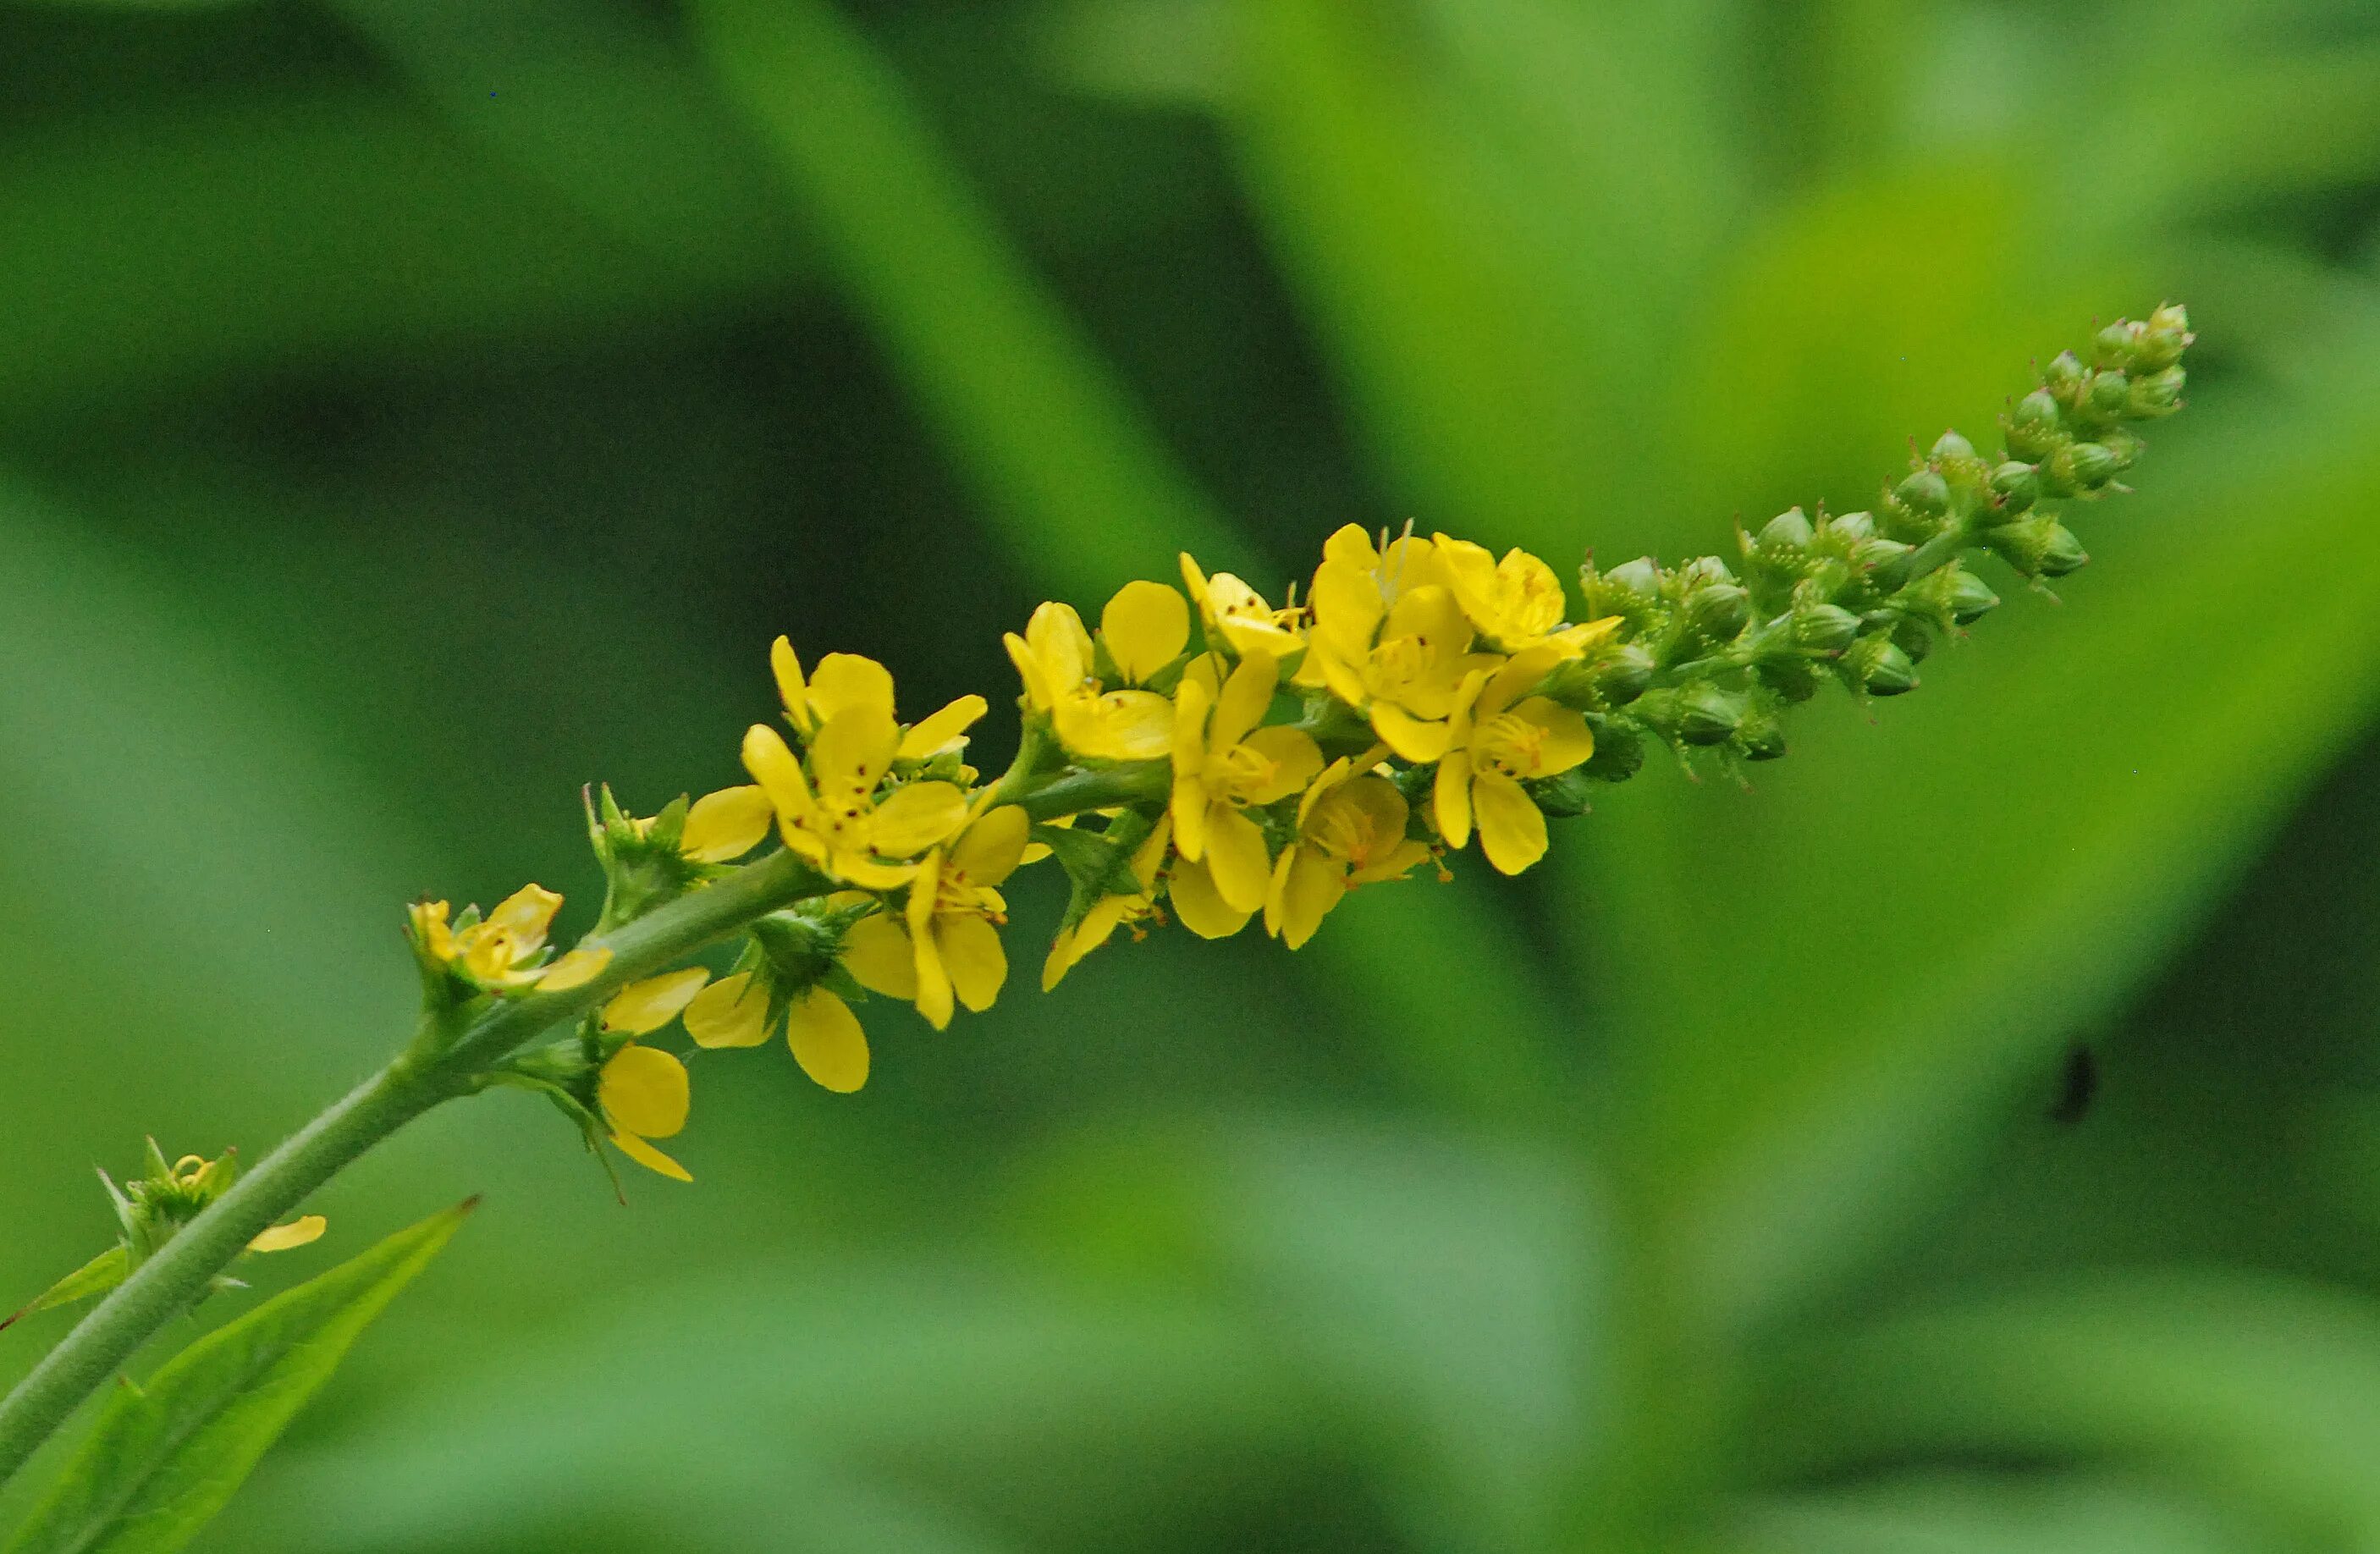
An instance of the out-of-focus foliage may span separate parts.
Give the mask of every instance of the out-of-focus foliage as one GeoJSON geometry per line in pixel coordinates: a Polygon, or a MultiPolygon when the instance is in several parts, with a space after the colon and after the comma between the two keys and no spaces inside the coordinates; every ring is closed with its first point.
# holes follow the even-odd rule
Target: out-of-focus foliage
{"type": "MultiPolygon", "coordinates": [[[[941,1035],[881,1013],[869,1088],[832,1098],[762,1053],[700,1059],[687,1190],[638,1183],[626,1210],[542,1108],[502,1097],[438,1113],[333,1186],[327,1258],[467,1190],[490,1195],[474,1229],[360,1349],[203,1543],[226,1551],[1525,1549],[2259,1551],[2380,1548],[2380,795],[2361,765],[2380,679],[2380,11],[2361,4],[1126,0],[831,8],[820,0],[41,4],[0,8],[0,1306],[36,1293],[111,1233],[89,1166],[128,1167],[152,1130],[174,1151],[265,1147],[401,1038],[412,989],[396,925],[411,894],[494,901],[526,878],[588,898],[576,791],[603,778],[641,808],[732,779],[735,735],[768,707],[767,639],[882,656],[924,706],[1005,675],[996,641],[1044,590],[1091,603],[1187,542],[1267,583],[1342,522],[1418,522],[1567,558],[1723,549],[1730,515],[1869,504],[1917,436],[1988,419],[2085,320],[2185,297],[2199,333],[2192,411],[2157,435],[2141,494],[2086,513],[2094,566],[1926,664],[1927,695],[1872,710],[1815,705],[1752,793],[1655,771],[1606,797],[1535,877],[1365,892],[1305,953],[1155,938],[941,1035]],[[2098,1052],[2099,1103],[2075,1123],[2048,1120],[2072,1043],[2098,1052]]],[[[60,1329],[54,1314],[0,1336],[0,1380],[60,1329]]],[[[1059,905],[1020,892],[1020,950],[1059,905]]]]}

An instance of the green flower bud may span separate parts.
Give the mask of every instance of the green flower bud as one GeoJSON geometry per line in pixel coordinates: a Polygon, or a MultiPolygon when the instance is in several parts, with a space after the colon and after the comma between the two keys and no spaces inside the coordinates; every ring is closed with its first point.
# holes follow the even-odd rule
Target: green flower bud
{"type": "Polygon", "coordinates": [[[1677,735],[1689,745],[1708,746],[1725,742],[1742,723],[1746,709],[1743,699],[1706,682],[1682,687],[1679,696],[1677,735]]]}
{"type": "Polygon", "coordinates": [[[2043,465],[2040,477],[2045,492],[2054,495],[2072,495],[2099,489],[2119,472],[2119,460],[2107,446],[2097,443],[2076,443],[2058,451],[2043,465]]]}
{"type": "Polygon", "coordinates": [[[1863,510],[1830,516],[1826,520],[1823,531],[1825,537],[1848,548],[1872,538],[1876,534],[1876,523],[1873,514],[1863,510]]]}
{"type": "Polygon", "coordinates": [[[1838,662],[1838,670],[1847,683],[1874,696],[1893,696],[1913,690],[1919,683],[1914,665],[1908,654],[1883,632],[1861,637],[1838,662]]]}
{"type": "Polygon", "coordinates": [[[1907,656],[1912,663],[1922,663],[1935,647],[1935,630],[1932,623],[1912,615],[1901,615],[1889,627],[1889,637],[1907,656]]]}
{"type": "Polygon", "coordinates": [[[1601,782],[1621,782],[1633,776],[1641,768],[1645,760],[1644,739],[1634,720],[1590,712],[1585,718],[1595,740],[1595,751],[1588,760],[1573,771],[1601,782]]]}
{"type": "Polygon", "coordinates": [[[1990,484],[1993,490],[2001,498],[2005,510],[2012,514],[2021,513],[2031,507],[2039,498],[2040,487],[2036,467],[2032,464],[2012,460],[1998,467],[1993,472],[1990,484]]]}
{"type": "Polygon", "coordinates": [[[1790,702],[1806,701],[1815,695],[1820,684],[1820,672],[1807,656],[1795,653],[1764,658],[1755,663],[1754,670],[1761,684],[1784,700],[1790,702]]]}
{"type": "Polygon", "coordinates": [[[2180,305],[2165,305],[2154,311],[2145,322],[2136,353],[2136,364],[2139,370],[2149,372],[2161,371],[2176,364],[2194,337],[2189,330],[2186,310],[2180,305]]]}
{"type": "Polygon", "coordinates": [[[2087,565],[2088,557],[2074,535],[2052,516],[2035,515],[1986,531],[1984,541],[2021,574],[2029,577],[2061,577],[2087,565]]]}
{"type": "Polygon", "coordinates": [[[1524,783],[1525,790],[1541,812],[1551,818],[1572,818],[1588,812],[1595,782],[1585,767],[1575,767],[1554,777],[1531,781],[1524,783]]]}
{"type": "Polygon", "coordinates": [[[1939,517],[1948,513],[1949,502],[1949,487],[1942,475],[1931,469],[1918,469],[1901,480],[1892,493],[1897,500],[1913,512],[1928,517],[1939,517]]]}
{"type": "Polygon", "coordinates": [[[1734,749],[1746,760],[1760,761],[1780,759],[1788,753],[1781,719],[1773,708],[1754,707],[1747,712],[1731,743],[1734,749]]]}
{"type": "Polygon", "coordinates": [[[1796,506],[1772,518],[1759,531],[1757,541],[1761,547],[1780,552],[1796,552],[1806,550],[1815,540],[1815,529],[1802,508],[1796,506]]]}
{"type": "Polygon", "coordinates": [[[1842,608],[1829,604],[1810,602],[1797,605],[1791,613],[1792,637],[1796,645],[1803,649],[1823,653],[1840,652],[1852,642],[1862,627],[1859,618],[1842,608]]]}
{"type": "Polygon", "coordinates": [[[2053,359],[2043,371],[2044,388],[2059,405],[2076,404],[2087,384],[2089,373],[2081,360],[2070,351],[2065,351],[2053,359]]]}
{"type": "Polygon", "coordinates": [[[1914,546],[1881,538],[1869,538],[1853,546],[1851,558],[1854,565],[1863,570],[1872,587],[1886,593],[1895,591],[1907,582],[1914,546]]]}
{"type": "Polygon", "coordinates": [[[2000,604],[2000,599],[1980,577],[1957,563],[1937,574],[1949,583],[1949,611],[1953,621],[1961,625],[1971,624],[2000,604]]]}
{"type": "Polygon", "coordinates": [[[2013,459],[2035,461],[2045,458],[2070,441],[2059,404],[2046,389],[2036,389],[2020,400],[2010,414],[2003,419],[2008,450],[2013,459]]]}
{"type": "Polygon", "coordinates": [[[1644,556],[1625,564],[1605,575],[1606,583],[1649,599],[1658,598],[1661,590],[1661,582],[1658,565],[1650,556],[1644,556]]]}
{"type": "Polygon", "coordinates": [[[2132,419],[2155,419],[2170,414],[2180,407],[2182,392],[2186,383],[2186,372],[2180,366],[2172,366],[2131,380],[2126,412],[2132,419]]]}
{"type": "Polygon", "coordinates": [[[1685,603],[1687,618],[1695,628],[1721,642],[1734,639],[1750,621],[1752,607],[1749,592],[1738,584],[1715,582],[1703,585],[1688,595],[1685,603]]]}
{"type": "Polygon", "coordinates": [[[2095,361],[2102,368],[2126,369],[2136,361],[2146,326],[2131,321],[2120,320],[2101,330],[2095,339],[2095,361]]]}
{"type": "Polygon", "coordinates": [[[2101,416],[2110,418],[2120,416],[2126,411],[2131,400],[2131,383],[2126,374],[2119,370],[2104,370],[2092,375],[2086,392],[2086,401],[2091,408],[2101,416]]]}
{"type": "Polygon", "coordinates": [[[1929,458],[1945,462],[1976,457],[1975,451],[1971,443],[1954,430],[1946,430],[1930,450],[1929,458]]]}

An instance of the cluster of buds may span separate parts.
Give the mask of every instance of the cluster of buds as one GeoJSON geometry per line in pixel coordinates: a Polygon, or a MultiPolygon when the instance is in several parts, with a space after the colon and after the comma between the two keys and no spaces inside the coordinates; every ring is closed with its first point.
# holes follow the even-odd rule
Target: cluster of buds
{"type": "MultiPolygon", "coordinates": [[[[189,1155],[169,1162],[152,1137],[146,1141],[144,1171],[119,1183],[102,1172],[99,1175],[116,1213],[120,1230],[119,1243],[61,1280],[0,1323],[2,1329],[23,1317],[100,1295],[118,1284],[229,1189],[237,1173],[237,1152],[229,1151],[212,1159],[189,1155]]],[[[260,1255],[307,1245],[323,1234],[327,1223],[321,1215],[308,1215],[262,1232],[249,1241],[247,1251],[260,1255]]],[[[209,1292],[243,1287],[245,1281],[223,1273],[210,1281],[209,1292]]]]}
{"type": "Polygon", "coordinates": [[[2007,457],[1993,464],[1954,431],[1940,438],[1871,513],[1787,512],[1739,538],[1739,559],[1582,568],[1578,610],[1548,562],[1442,535],[1334,533],[1306,587],[1274,604],[1244,580],[1181,558],[1181,583],[1127,583],[1090,625],[1068,604],[1044,603],[1006,644],[1022,683],[1020,750],[1006,773],[988,781],[966,760],[970,731],[989,704],[975,695],[904,723],[890,670],[864,656],[831,653],[808,667],[784,637],[771,653],[783,719],[749,729],[740,753],[752,782],[638,819],[603,793],[589,817],[608,893],[590,941],[555,958],[545,942],[560,897],[531,885],[485,917],[417,905],[413,936],[436,1013],[579,986],[605,972],[608,933],[729,875],[772,831],[810,888],[739,925],[728,970],[686,965],[621,986],[558,1045],[509,1061],[485,1078],[543,1090],[588,1133],[665,1175],[686,1172],[653,1144],[684,1126],[690,1092],[685,1062],[655,1038],[675,1021],[699,1049],[758,1047],[783,1032],[803,1069],[830,1090],[856,1090],[868,1074],[868,1043],[854,1007],[871,994],[910,1002],[936,1028],[991,1004],[1008,982],[1006,881],[1016,869],[1053,858],[1072,890],[1041,971],[1046,989],[1116,933],[1172,918],[1204,939],[1262,929],[1296,949],[1350,893],[1477,844],[1491,868],[1518,874],[1548,851],[1548,819],[1582,813],[1596,784],[1633,775],[1651,739],[1680,754],[1754,762],[1783,755],[1782,713],[1831,680],[1864,697],[1906,693],[1933,646],[1999,602],[1961,558],[1985,551],[2038,586],[2086,559],[2049,504],[2101,494],[2142,453],[2131,424],[2177,408],[2189,332],[2179,307],[2100,332],[2090,365],[2065,354],[2006,419],[2007,457]]]}

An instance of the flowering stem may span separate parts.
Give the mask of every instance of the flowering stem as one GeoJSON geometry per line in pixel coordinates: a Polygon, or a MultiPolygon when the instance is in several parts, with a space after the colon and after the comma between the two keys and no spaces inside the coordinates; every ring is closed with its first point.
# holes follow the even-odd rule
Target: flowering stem
{"type": "Polygon", "coordinates": [[[596,1007],[616,990],[792,902],[832,889],[826,880],[793,853],[778,853],[589,942],[613,951],[603,975],[570,991],[498,1002],[450,1041],[441,1041],[434,1025],[404,1053],[307,1124],[182,1228],[88,1315],[0,1403],[0,1483],[5,1483],[67,1419],[80,1402],[123,1366],[145,1342],[194,1305],[257,1234],[284,1217],[340,1171],[418,1116],[443,1101],[476,1090],[488,1070],[538,1035],[596,1007]]]}

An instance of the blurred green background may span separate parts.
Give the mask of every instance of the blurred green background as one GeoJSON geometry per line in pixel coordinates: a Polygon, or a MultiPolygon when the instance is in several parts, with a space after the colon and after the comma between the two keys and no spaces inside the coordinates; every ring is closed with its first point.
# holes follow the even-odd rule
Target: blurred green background
{"type": "MultiPolygon", "coordinates": [[[[2046,601],[1994,577],[2010,601],[1900,703],[1814,705],[1751,792],[1655,766],[1565,829],[1536,874],[1365,892],[1298,957],[1259,939],[1110,947],[1047,998],[1029,986],[1058,904],[1049,880],[1021,889],[1010,996],[943,1034],[874,1004],[875,1079],[856,1099],[810,1087],[781,1050],[700,1058],[687,1189],[639,1176],[624,1209],[548,1108],[504,1096],[433,1115],[326,1192],[330,1240],[257,1271],[273,1288],[471,1191],[489,1201],[203,1540],[221,1552],[1703,1549],[1717,1554],[2380,1550],[2380,6],[2307,0],[1927,5],[1889,0],[1091,0],[835,6],[815,0],[325,0],[311,4],[15,3],[0,22],[0,1305],[30,1295],[111,1233],[91,1166],[237,1144],[252,1157],[380,1059],[408,1026],[401,904],[420,892],[489,903],[532,878],[594,907],[577,789],[607,779],[640,809],[734,780],[736,736],[771,707],[767,639],[885,658],[912,713],[983,688],[987,765],[1014,739],[999,634],[1051,594],[1089,609],[1185,545],[1277,590],[1340,523],[1438,526],[1557,561],[1726,549],[1730,515],[1859,506],[1947,421],[1975,432],[2090,321],[2185,297],[2200,333],[2191,411],[2156,433],[2137,496],[2077,516],[2097,564],[2046,601]],[[2049,1119],[2072,1043],[2099,1052],[2099,1103],[2076,1123],[2049,1119]]],[[[55,1316],[0,1336],[0,1383],[64,1329],[55,1316]]]]}

